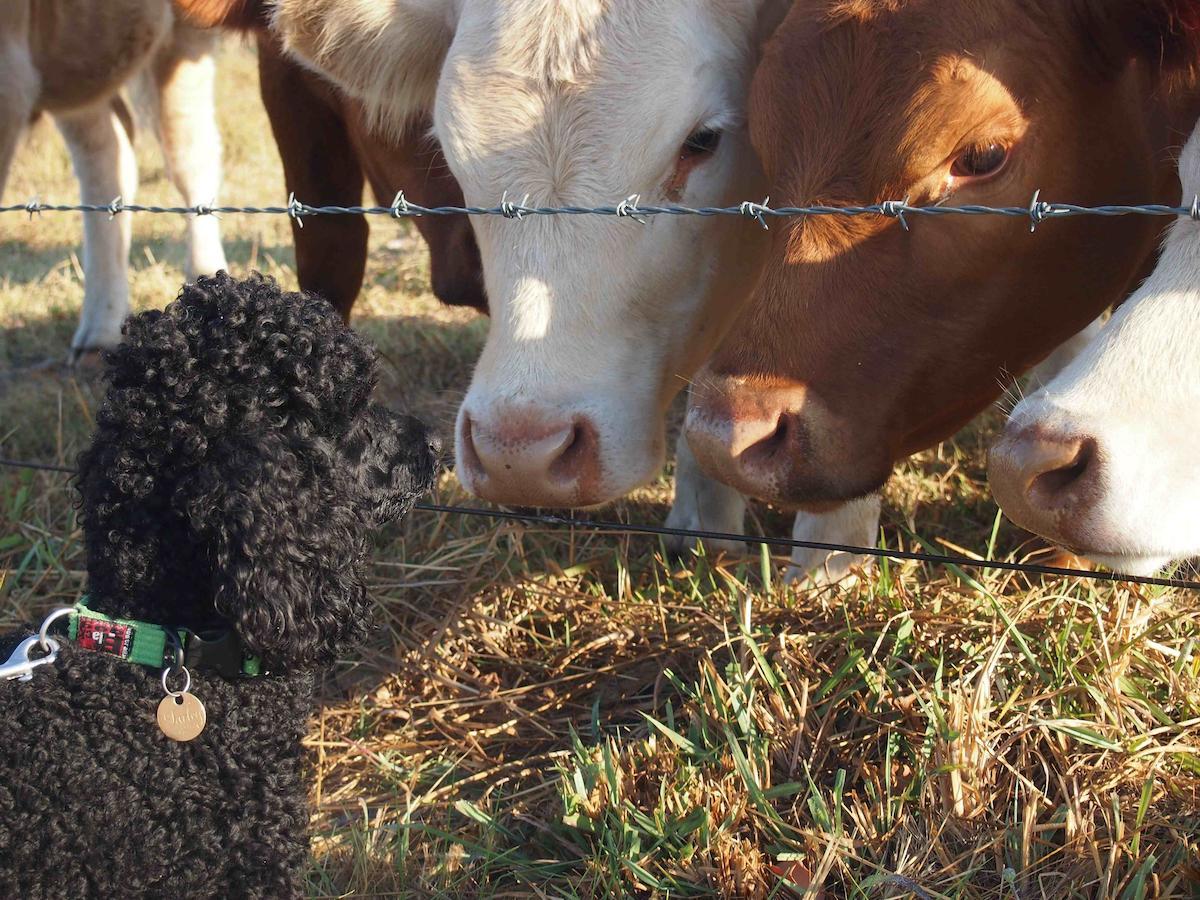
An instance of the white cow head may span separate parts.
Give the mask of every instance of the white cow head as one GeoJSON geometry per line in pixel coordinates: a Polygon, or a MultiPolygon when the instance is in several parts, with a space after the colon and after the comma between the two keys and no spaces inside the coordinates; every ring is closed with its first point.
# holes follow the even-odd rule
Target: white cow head
{"type": "MultiPolygon", "coordinates": [[[[746,136],[744,102],[759,43],[783,14],[784,0],[283,0],[276,5],[274,23],[290,49],[361,99],[383,128],[398,128],[418,111],[432,110],[434,130],[469,205],[496,206],[504,195],[532,206],[613,205],[636,192],[641,206],[668,203],[713,205],[759,197],[761,175],[746,136]]],[[[664,455],[664,410],[724,332],[742,298],[753,288],[766,243],[755,223],[739,218],[654,217],[642,225],[628,219],[528,216],[518,222],[499,218],[475,218],[492,318],[491,329],[457,422],[458,473],[465,486],[486,499],[525,505],[587,506],[611,500],[655,475],[664,455]]]]}
{"type": "MultiPolygon", "coordinates": [[[[1139,574],[1151,573],[1170,561],[1200,554],[1200,472],[1195,441],[1200,428],[1200,223],[1184,217],[1171,224],[1157,268],[1076,360],[1048,384],[1018,404],[990,458],[991,488],[1007,514],[1018,524],[1121,571],[1139,574]]],[[[1200,127],[1184,148],[1179,165],[1185,206],[1200,194],[1200,127]]]]}

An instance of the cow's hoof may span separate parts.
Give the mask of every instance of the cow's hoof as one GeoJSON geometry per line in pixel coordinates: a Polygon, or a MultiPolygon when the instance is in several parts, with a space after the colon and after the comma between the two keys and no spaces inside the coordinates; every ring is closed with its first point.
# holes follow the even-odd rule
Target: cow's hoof
{"type": "Polygon", "coordinates": [[[218,247],[217,252],[198,256],[189,260],[185,268],[185,281],[194,282],[199,276],[211,276],[220,271],[228,271],[228,264],[222,250],[218,247]]]}
{"type": "MultiPolygon", "coordinates": [[[[872,547],[878,530],[881,506],[880,496],[876,494],[847,502],[837,507],[818,513],[801,511],[797,514],[793,526],[793,540],[860,548],[872,547]]],[[[796,584],[808,582],[815,585],[852,584],[852,580],[870,571],[874,557],[850,551],[833,551],[812,547],[798,547],[793,550],[791,565],[785,573],[785,579],[790,583],[796,584]]]]}
{"type": "MultiPolygon", "coordinates": [[[[744,509],[739,496],[737,505],[732,504],[723,509],[710,510],[711,516],[702,515],[698,504],[682,502],[678,497],[665,523],[667,528],[689,531],[728,534],[742,533],[744,522],[744,509]]],[[[703,552],[706,557],[712,558],[722,555],[733,557],[746,555],[746,544],[742,541],[719,538],[701,538],[693,536],[670,535],[665,538],[665,545],[668,556],[673,562],[685,562],[693,558],[703,543],[703,552]]]]}
{"type": "Polygon", "coordinates": [[[792,585],[822,587],[836,584],[846,587],[852,586],[873,570],[874,561],[872,557],[844,552],[830,552],[808,549],[798,549],[793,552],[791,565],[786,569],[784,577],[786,582],[792,585]]]}
{"type": "MultiPolygon", "coordinates": [[[[704,556],[711,559],[721,556],[735,557],[745,555],[747,545],[743,542],[712,539],[703,539],[672,535],[665,538],[665,546],[668,558],[672,563],[686,563],[702,552],[704,556]]],[[[687,527],[674,525],[673,527],[687,527]]]]}
{"type": "Polygon", "coordinates": [[[101,368],[104,354],[110,348],[104,347],[72,347],[67,354],[66,365],[70,371],[86,372],[95,371],[101,368]]]}
{"type": "Polygon", "coordinates": [[[105,351],[116,348],[121,342],[121,327],[125,317],[121,317],[112,324],[106,323],[96,324],[81,322],[71,342],[67,360],[68,365],[75,366],[80,359],[91,354],[101,354],[105,351]]]}

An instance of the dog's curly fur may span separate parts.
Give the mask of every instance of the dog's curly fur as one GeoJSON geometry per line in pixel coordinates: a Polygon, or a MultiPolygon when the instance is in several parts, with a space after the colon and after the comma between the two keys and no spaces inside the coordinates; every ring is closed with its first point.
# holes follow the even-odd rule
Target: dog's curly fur
{"type": "MultiPolygon", "coordinates": [[[[23,897],[295,897],[308,845],[306,795],[299,742],[313,706],[314,672],[354,645],[370,626],[371,606],[361,574],[370,528],[402,516],[433,479],[435,450],[422,424],[368,402],[375,382],[375,356],[322,299],[284,292],[261,276],[240,283],[223,273],[188,286],[165,311],[144,313],[127,322],[124,343],[107,358],[110,383],[92,446],[81,456],[78,482],[87,555],[89,607],[110,615],[193,629],[234,628],[248,648],[262,656],[268,675],[233,680],[194,670],[192,692],[207,706],[208,727],[191,743],[171,742],[157,728],[155,711],[163,695],[159,672],[105,654],[64,647],[56,663],[39,668],[30,683],[0,682],[0,891],[23,897]]],[[[4,659],[28,630],[1,641],[4,659]]]]}

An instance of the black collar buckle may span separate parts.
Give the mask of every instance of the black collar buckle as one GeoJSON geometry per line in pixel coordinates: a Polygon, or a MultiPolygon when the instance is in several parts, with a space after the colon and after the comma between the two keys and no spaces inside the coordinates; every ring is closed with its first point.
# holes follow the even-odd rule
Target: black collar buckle
{"type": "Polygon", "coordinates": [[[216,633],[200,634],[194,633],[189,636],[183,662],[187,667],[214,671],[221,676],[227,678],[238,678],[244,674],[245,651],[239,636],[233,630],[216,633]]]}

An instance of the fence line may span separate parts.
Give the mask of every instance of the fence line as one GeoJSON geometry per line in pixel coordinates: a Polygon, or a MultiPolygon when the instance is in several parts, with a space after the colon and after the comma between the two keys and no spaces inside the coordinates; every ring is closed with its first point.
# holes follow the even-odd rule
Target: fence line
{"type": "MultiPolygon", "coordinates": [[[[529,206],[527,196],[520,202],[509,201],[507,192],[496,207],[454,206],[427,207],[407,200],[402,190],[390,206],[312,206],[291,195],[286,206],[227,206],[223,205],[163,206],[125,203],[119,197],[107,204],[51,204],[35,199],[19,205],[0,206],[0,214],[24,212],[31,217],[45,213],[74,213],[106,214],[137,213],[194,216],[230,214],[287,215],[302,227],[305,217],[349,215],[385,216],[398,219],[426,216],[498,216],[519,221],[527,216],[592,216],[626,218],[644,224],[653,216],[743,217],[768,228],[768,220],[826,216],[879,216],[897,220],[905,230],[909,229],[908,217],[991,216],[1028,219],[1031,232],[1047,220],[1085,216],[1116,217],[1135,215],[1166,217],[1186,216],[1200,223],[1200,195],[1188,206],[1152,204],[1086,206],[1042,201],[1037,190],[1027,206],[940,205],[911,205],[907,199],[862,206],[769,206],[769,198],[721,207],[691,207],[679,205],[641,205],[637,193],[612,206],[529,206]]],[[[902,561],[919,561],[937,565],[1009,571],[1090,580],[1200,590],[1200,581],[1091,571],[1082,569],[822,542],[581,519],[565,516],[521,513],[471,507],[416,504],[416,510],[616,533],[739,542],[784,549],[811,549],[902,561]]],[[[73,468],[0,458],[0,466],[74,474],[73,468]]]]}
{"type": "MultiPolygon", "coordinates": [[[[896,561],[919,561],[941,566],[953,566],[984,570],[992,569],[1030,574],[1077,578],[1098,582],[1121,583],[1200,590],[1200,581],[1095,571],[1073,568],[914,551],[894,550],[837,543],[780,538],[585,519],[567,516],[513,512],[504,510],[425,503],[416,503],[413,508],[418,511],[569,528],[577,528],[617,534],[679,537],[747,543],[784,549],[812,549],[831,552],[842,552],[896,561]]],[[[0,458],[0,467],[75,475],[77,470],[66,466],[0,458]]]]}
{"type": "Polygon", "coordinates": [[[24,204],[0,206],[0,213],[26,213],[31,217],[49,212],[74,212],[108,214],[111,218],[122,213],[137,213],[197,216],[229,214],[286,215],[302,226],[306,217],[328,215],[386,216],[399,219],[426,216],[497,216],[518,220],[528,216],[592,216],[626,218],[645,224],[651,217],[665,216],[740,217],[756,221],[765,229],[769,220],[823,216],[878,216],[896,219],[908,231],[908,217],[991,216],[1028,219],[1031,231],[1047,220],[1085,216],[1116,217],[1134,215],[1157,216],[1186,216],[1200,222],[1200,195],[1188,207],[1153,204],[1086,206],[1043,201],[1038,190],[1027,206],[940,205],[911,205],[907,198],[863,206],[830,206],[826,205],[770,207],[768,197],[761,202],[746,201],[732,206],[691,207],[679,205],[640,205],[640,195],[635,194],[612,206],[528,206],[528,194],[520,203],[509,200],[506,192],[497,206],[450,206],[428,207],[408,201],[401,190],[390,206],[369,206],[309,205],[291,195],[286,206],[225,206],[221,205],[163,206],[126,203],[119,197],[106,204],[53,204],[34,199],[24,204]]]}

